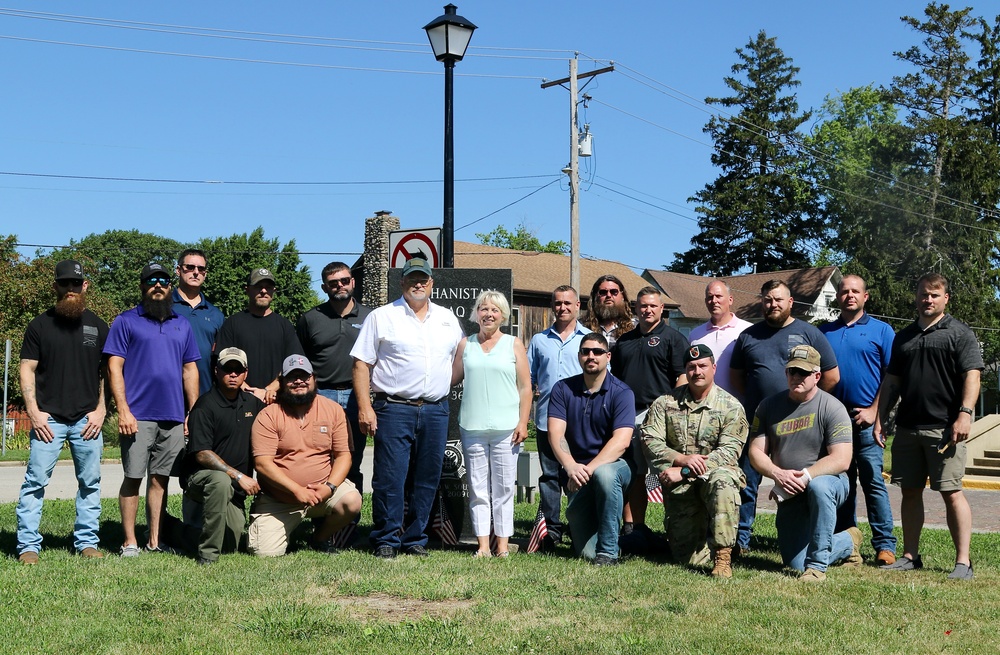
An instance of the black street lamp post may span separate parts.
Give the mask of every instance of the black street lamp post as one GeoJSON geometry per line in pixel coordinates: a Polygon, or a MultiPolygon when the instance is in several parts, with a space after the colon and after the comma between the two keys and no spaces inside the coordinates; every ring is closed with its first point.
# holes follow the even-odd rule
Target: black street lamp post
{"type": "Polygon", "coordinates": [[[444,63],[445,69],[444,182],[444,202],[442,260],[444,268],[454,268],[454,176],[453,111],[453,73],[455,62],[462,60],[476,26],[466,19],[456,13],[457,7],[451,3],[444,7],[445,13],[432,21],[424,27],[437,60],[444,63]]]}

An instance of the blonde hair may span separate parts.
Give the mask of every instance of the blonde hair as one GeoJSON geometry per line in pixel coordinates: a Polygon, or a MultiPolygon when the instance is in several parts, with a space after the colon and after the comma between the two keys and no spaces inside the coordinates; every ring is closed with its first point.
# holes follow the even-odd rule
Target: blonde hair
{"type": "Polygon", "coordinates": [[[509,304],[505,296],[500,292],[496,290],[484,290],[479,295],[476,300],[474,307],[474,312],[478,312],[478,309],[486,302],[493,304],[500,310],[502,317],[502,324],[506,325],[509,321],[511,313],[509,304]]]}

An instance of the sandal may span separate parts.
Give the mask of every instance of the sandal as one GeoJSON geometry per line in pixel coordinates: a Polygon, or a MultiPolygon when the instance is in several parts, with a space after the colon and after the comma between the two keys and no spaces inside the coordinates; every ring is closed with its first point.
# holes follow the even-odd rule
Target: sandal
{"type": "Polygon", "coordinates": [[[506,558],[510,555],[509,551],[501,551],[503,552],[499,552],[495,553],[494,557],[499,558],[506,558]]]}
{"type": "Polygon", "coordinates": [[[472,556],[474,558],[489,558],[493,555],[488,551],[477,550],[472,556]]]}

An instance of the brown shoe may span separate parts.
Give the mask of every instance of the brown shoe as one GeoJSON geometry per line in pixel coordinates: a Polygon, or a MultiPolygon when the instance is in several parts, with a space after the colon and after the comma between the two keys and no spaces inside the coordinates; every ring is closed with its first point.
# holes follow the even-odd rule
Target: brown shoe
{"type": "Polygon", "coordinates": [[[712,577],[730,579],[732,576],[731,564],[732,548],[720,548],[716,550],[714,561],[714,567],[711,573],[712,577]]]}
{"type": "Polygon", "coordinates": [[[860,553],[860,548],[863,541],[863,535],[857,527],[851,527],[846,530],[853,542],[853,549],[850,555],[842,561],[842,566],[849,567],[856,567],[863,564],[863,559],[860,553]]]}
{"type": "Polygon", "coordinates": [[[94,547],[85,547],[83,550],[79,551],[79,555],[84,558],[93,559],[100,559],[104,557],[103,553],[94,547]]]}
{"type": "Polygon", "coordinates": [[[892,551],[888,550],[881,550],[877,555],[876,559],[877,565],[882,566],[888,566],[894,564],[896,560],[896,556],[892,551]]]}
{"type": "Polygon", "coordinates": [[[21,564],[26,565],[34,565],[38,563],[39,559],[38,553],[33,551],[26,551],[21,553],[18,559],[21,564]]]}
{"type": "Polygon", "coordinates": [[[799,582],[810,583],[825,582],[827,577],[825,572],[819,571],[808,567],[799,578],[799,582]]]}

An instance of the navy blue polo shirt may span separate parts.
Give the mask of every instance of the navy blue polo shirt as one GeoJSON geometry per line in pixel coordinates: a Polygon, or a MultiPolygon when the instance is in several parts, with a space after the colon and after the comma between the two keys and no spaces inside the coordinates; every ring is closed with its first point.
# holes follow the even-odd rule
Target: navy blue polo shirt
{"type": "Polygon", "coordinates": [[[599,453],[612,437],[615,430],[624,427],[635,428],[635,399],[632,389],[608,372],[600,389],[593,393],[586,389],[583,374],[570,377],[556,382],[549,400],[548,417],[564,420],[567,424],[565,436],[573,459],[578,463],[589,464],[599,453]]]}
{"type": "Polygon", "coordinates": [[[199,395],[203,394],[212,388],[213,378],[211,367],[213,348],[215,344],[216,336],[224,321],[224,315],[218,308],[206,300],[204,294],[200,294],[200,301],[196,306],[192,307],[180,297],[179,292],[175,287],[173,291],[173,308],[175,313],[186,318],[190,322],[201,358],[197,363],[199,374],[199,395]]]}
{"type": "Polygon", "coordinates": [[[832,393],[849,408],[870,407],[878,393],[883,374],[888,369],[895,332],[887,323],[870,317],[866,312],[851,325],[847,325],[842,318],[820,325],[819,329],[826,337],[834,351],[840,370],[840,380],[832,393]]]}

